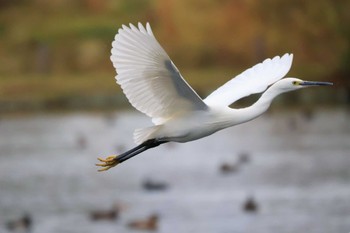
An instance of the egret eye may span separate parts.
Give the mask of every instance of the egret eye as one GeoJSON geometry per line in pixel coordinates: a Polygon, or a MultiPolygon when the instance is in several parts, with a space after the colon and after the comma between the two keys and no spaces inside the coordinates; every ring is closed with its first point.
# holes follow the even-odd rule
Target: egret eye
{"type": "Polygon", "coordinates": [[[297,85],[299,85],[299,82],[297,81],[293,81],[292,84],[296,86],[297,85]]]}

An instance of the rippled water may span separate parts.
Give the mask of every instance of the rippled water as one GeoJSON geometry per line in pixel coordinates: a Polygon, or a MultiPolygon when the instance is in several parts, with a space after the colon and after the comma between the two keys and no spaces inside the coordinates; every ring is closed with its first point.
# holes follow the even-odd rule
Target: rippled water
{"type": "Polygon", "coordinates": [[[158,232],[210,233],[215,232],[226,233],[238,232],[283,233],[292,232],[325,233],[350,232],[350,114],[342,110],[316,112],[310,115],[299,112],[279,113],[265,115],[251,122],[223,131],[201,140],[184,144],[166,144],[148,151],[105,173],[97,173],[94,165],[97,156],[113,154],[133,147],[132,132],[134,128],[150,125],[149,120],[142,115],[126,112],[90,114],[78,114],[35,116],[20,118],[5,118],[0,120],[0,232],[7,232],[5,225],[7,221],[18,218],[27,212],[33,219],[32,232],[129,232],[128,222],[156,213],[160,216],[158,232]],[[91,210],[109,210],[116,203],[124,207],[116,221],[90,221],[91,210]],[[168,189],[160,191],[147,191],[141,185],[147,179],[164,182],[168,185],[168,189]],[[249,196],[253,196],[258,205],[258,211],[254,213],[243,212],[242,205],[249,196]],[[237,171],[223,175],[218,167],[224,162],[236,165],[237,171]],[[241,153],[249,154],[249,162],[237,163],[241,153]]]}

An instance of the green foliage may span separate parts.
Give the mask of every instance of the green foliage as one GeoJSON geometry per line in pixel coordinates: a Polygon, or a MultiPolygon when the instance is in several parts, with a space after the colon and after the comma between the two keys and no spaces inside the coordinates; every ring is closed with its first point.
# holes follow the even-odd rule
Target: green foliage
{"type": "MultiPolygon", "coordinates": [[[[189,72],[188,81],[206,93],[214,86],[218,86],[237,73],[231,70],[241,71],[266,58],[291,52],[295,55],[294,65],[291,73],[307,79],[328,80],[337,80],[336,74],[340,73],[344,77],[349,77],[349,42],[350,2],[345,0],[289,1],[268,0],[264,1],[204,0],[179,1],[175,0],[82,0],[76,1],[62,0],[7,1],[0,5],[0,91],[0,98],[5,99],[9,94],[8,87],[20,83],[24,84],[21,92],[15,92],[16,98],[24,98],[23,94],[47,96],[44,89],[49,86],[57,96],[72,93],[86,93],[83,78],[72,81],[71,76],[98,78],[101,72],[113,82],[115,72],[109,60],[110,45],[118,28],[123,24],[142,22],[150,22],[159,41],[180,69],[189,72]],[[41,79],[28,77],[48,77],[41,79]],[[225,76],[221,71],[227,71],[225,76]]],[[[95,85],[99,94],[112,90],[104,85],[95,85]]],[[[349,82],[344,79],[339,79],[342,84],[349,86],[349,82]]],[[[86,82],[95,83],[94,79],[86,82]]]]}

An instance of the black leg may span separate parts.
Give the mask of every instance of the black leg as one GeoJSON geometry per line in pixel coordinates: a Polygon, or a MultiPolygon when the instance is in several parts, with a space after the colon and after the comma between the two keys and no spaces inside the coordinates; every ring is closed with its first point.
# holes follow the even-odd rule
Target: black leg
{"type": "Polygon", "coordinates": [[[120,155],[115,158],[118,163],[119,163],[123,162],[136,155],[146,150],[147,150],[147,148],[144,144],[140,144],[140,145],[120,155]]]}
{"type": "Polygon", "coordinates": [[[119,155],[116,159],[118,158],[122,158],[128,156],[128,155],[133,153],[139,150],[144,147],[144,143],[143,143],[139,145],[119,155]]]}
{"type": "Polygon", "coordinates": [[[98,158],[102,163],[95,165],[102,167],[99,171],[105,171],[117,165],[118,164],[123,162],[133,157],[138,154],[143,152],[149,149],[160,145],[161,144],[168,142],[168,141],[156,139],[151,139],[144,142],[128,151],[127,151],[122,154],[118,156],[110,156],[105,159],[98,158]]]}
{"type": "Polygon", "coordinates": [[[116,161],[119,163],[121,163],[135,156],[136,155],[141,153],[151,148],[159,146],[159,145],[167,142],[168,141],[164,141],[155,139],[151,139],[146,141],[132,149],[116,157],[116,161]]]}

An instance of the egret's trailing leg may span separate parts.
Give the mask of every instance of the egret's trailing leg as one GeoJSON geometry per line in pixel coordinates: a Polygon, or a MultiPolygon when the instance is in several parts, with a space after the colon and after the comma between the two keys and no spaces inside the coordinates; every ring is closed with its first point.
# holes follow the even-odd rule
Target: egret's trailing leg
{"type": "Polygon", "coordinates": [[[167,142],[167,141],[156,139],[150,139],[146,141],[128,151],[127,151],[122,154],[118,156],[116,155],[111,155],[104,159],[100,158],[97,159],[102,163],[95,165],[97,166],[103,167],[97,171],[105,171],[129,159],[140,153],[145,151],[151,148],[159,146],[159,145],[167,142]]]}

